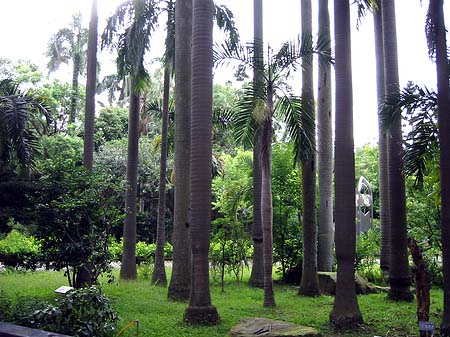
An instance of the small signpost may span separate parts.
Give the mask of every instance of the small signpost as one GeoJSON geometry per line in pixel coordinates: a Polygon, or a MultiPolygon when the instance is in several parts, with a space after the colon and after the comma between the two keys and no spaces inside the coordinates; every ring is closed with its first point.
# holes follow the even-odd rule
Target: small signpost
{"type": "Polygon", "coordinates": [[[419,321],[419,329],[421,336],[430,337],[434,336],[434,333],[435,327],[434,323],[423,321],[419,321]]]}
{"type": "Polygon", "coordinates": [[[54,291],[54,292],[58,294],[64,295],[68,293],[70,291],[74,289],[73,287],[65,286],[61,286],[54,291]]]}

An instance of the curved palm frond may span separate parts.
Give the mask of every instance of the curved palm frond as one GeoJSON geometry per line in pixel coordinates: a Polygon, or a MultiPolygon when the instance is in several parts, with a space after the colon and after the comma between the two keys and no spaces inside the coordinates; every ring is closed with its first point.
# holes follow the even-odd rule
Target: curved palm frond
{"type": "Polygon", "coordinates": [[[233,111],[232,109],[224,108],[219,108],[217,109],[213,109],[212,122],[213,128],[216,128],[223,131],[230,129],[233,123],[233,111]]]}
{"type": "Polygon", "coordinates": [[[237,29],[235,25],[234,16],[231,10],[229,10],[226,6],[222,5],[215,5],[215,18],[217,26],[227,34],[228,38],[228,43],[230,47],[234,49],[238,47],[239,43],[239,34],[237,29]]]}
{"type": "Polygon", "coordinates": [[[372,13],[378,10],[379,8],[379,0],[353,0],[353,6],[354,4],[357,8],[357,28],[358,30],[360,26],[363,18],[365,18],[368,13],[372,13]]]}
{"type": "MultiPolygon", "coordinates": [[[[259,110],[257,105],[267,101],[267,90],[255,90],[254,83],[250,82],[244,89],[233,109],[233,127],[234,137],[237,144],[242,144],[247,147],[252,147],[254,144],[254,136],[259,126],[259,118],[255,118],[255,110],[259,110]]],[[[263,103],[264,107],[265,103],[263,103]]]]}

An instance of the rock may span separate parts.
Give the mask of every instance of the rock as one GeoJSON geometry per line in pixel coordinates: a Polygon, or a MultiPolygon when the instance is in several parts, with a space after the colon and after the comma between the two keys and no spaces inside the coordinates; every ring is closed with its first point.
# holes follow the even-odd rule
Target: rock
{"type": "Polygon", "coordinates": [[[258,336],[281,337],[323,337],[316,329],[282,321],[265,318],[250,318],[242,319],[236,326],[231,329],[231,337],[245,337],[258,336]]]}
{"type": "MultiPolygon", "coordinates": [[[[321,294],[330,295],[335,295],[336,286],[337,272],[318,272],[319,282],[319,286],[321,294]]],[[[362,275],[355,274],[355,282],[356,290],[357,294],[368,294],[382,292],[387,290],[382,287],[376,286],[367,281],[362,275]]]]}

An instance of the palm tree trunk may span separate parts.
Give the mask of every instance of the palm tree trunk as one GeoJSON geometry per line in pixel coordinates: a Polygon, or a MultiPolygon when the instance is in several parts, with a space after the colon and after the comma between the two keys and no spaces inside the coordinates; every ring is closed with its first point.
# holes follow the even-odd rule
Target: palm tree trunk
{"type": "MultiPolygon", "coordinates": [[[[97,64],[97,51],[98,29],[97,0],[93,0],[92,5],[88,39],[87,64],[86,98],[85,109],[84,142],[83,164],[87,171],[92,171],[93,167],[93,158],[94,148],[93,139],[94,131],[95,109],[96,78],[97,64]]],[[[76,288],[83,286],[91,286],[93,281],[91,275],[92,266],[85,265],[77,273],[76,284],[76,288]]]]}
{"type": "Polygon", "coordinates": [[[81,62],[81,58],[79,54],[75,52],[73,60],[72,88],[69,115],[69,122],[70,124],[74,124],[76,120],[79,91],[79,87],[78,78],[80,72],[81,62]]]}
{"type": "Polygon", "coordinates": [[[272,169],[271,165],[272,159],[272,143],[273,131],[272,126],[273,104],[273,87],[269,84],[267,95],[267,115],[262,124],[261,153],[260,157],[262,173],[261,192],[261,207],[263,234],[263,254],[264,276],[264,296],[263,307],[274,307],[276,306],[273,288],[272,270],[273,266],[273,214],[272,191],[272,169]]]}
{"type": "Polygon", "coordinates": [[[191,288],[189,306],[185,312],[185,320],[188,324],[199,325],[210,325],[217,324],[220,320],[217,310],[211,303],[209,280],[209,262],[208,258],[210,238],[211,210],[211,182],[212,152],[212,71],[213,63],[212,42],[214,5],[212,0],[194,0],[193,5],[192,64],[192,105],[191,136],[191,201],[190,205],[191,215],[192,267],[191,288]]]}
{"type": "Polygon", "coordinates": [[[165,287],[167,285],[167,281],[165,269],[164,253],[165,237],[165,224],[166,202],[166,182],[168,134],[169,95],[170,85],[170,65],[166,64],[164,71],[164,84],[163,101],[162,122],[161,145],[160,173],[157,224],[157,230],[156,247],[154,269],[151,283],[155,285],[160,285],[165,287]]]}
{"type": "MultiPolygon", "coordinates": [[[[333,268],[334,258],[333,250],[334,242],[333,213],[333,198],[332,185],[333,163],[333,144],[331,102],[331,64],[324,62],[323,64],[319,62],[318,111],[318,171],[319,198],[318,235],[318,270],[331,272],[333,268]]],[[[331,51],[330,28],[330,20],[328,6],[328,0],[319,0],[319,37],[327,41],[326,48],[331,51]]]]}
{"type": "Polygon", "coordinates": [[[444,294],[443,317],[441,327],[441,336],[450,336],[450,104],[449,81],[449,72],[447,56],[446,30],[443,9],[443,0],[430,0],[430,14],[434,29],[434,34],[436,50],[436,63],[437,77],[438,99],[438,123],[439,127],[440,161],[441,197],[441,235],[443,259],[443,271],[444,279],[443,286],[444,294]]]}
{"type": "MultiPolygon", "coordinates": [[[[302,274],[299,292],[300,295],[311,296],[316,296],[320,295],[317,270],[317,234],[315,204],[316,188],[316,166],[315,155],[302,162],[302,175],[303,223],[303,255],[302,274]]],[[[313,115],[314,111],[313,66],[310,60],[303,61],[302,74],[302,101],[307,111],[313,115]]],[[[311,0],[301,0],[301,15],[302,37],[312,37],[312,13],[311,0]]]]}
{"type": "Polygon", "coordinates": [[[130,87],[130,101],[129,112],[128,135],[128,148],[126,178],[125,205],[125,217],[123,233],[123,250],[122,263],[120,273],[120,278],[126,280],[137,280],[136,259],[136,210],[137,188],[138,156],[139,128],[140,95],[135,91],[133,82],[130,87]]]}
{"type": "MultiPolygon", "coordinates": [[[[379,151],[379,182],[380,204],[381,247],[380,264],[382,270],[387,272],[389,268],[390,248],[390,235],[389,212],[388,168],[387,147],[387,137],[382,124],[381,116],[379,116],[378,124],[379,134],[378,153],[379,151]]],[[[384,98],[385,92],[384,65],[383,31],[382,30],[382,18],[381,7],[373,13],[374,23],[374,27],[376,62],[377,84],[377,97],[379,106],[384,98]]]]}
{"type": "Polygon", "coordinates": [[[191,279],[191,259],[188,211],[190,195],[190,184],[189,180],[190,170],[190,126],[191,104],[191,52],[192,30],[192,0],[177,0],[175,7],[175,32],[176,36],[175,43],[175,126],[174,155],[175,179],[174,216],[172,240],[173,248],[173,258],[172,273],[167,297],[172,300],[184,301],[189,299],[191,279]]]}
{"type": "MultiPolygon", "coordinates": [[[[263,248],[263,234],[261,216],[261,168],[259,155],[260,137],[261,133],[259,129],[255,135],[255,143],[253,149],[253,215],[252,238],[254,247],[252,269],[249,281],[250,286],[263,288],[264,284],[263,248]]],[[[256,61],[263,62],[263,7],[262,0],[254,0],[254,42],[255,48],[254,52],[256,61]]],[[[256,70],[254,73],[254,83],[256,88],[259,88],[261,82],[260,75],[256,70]]]]}
{"type": "Polygon", "coordinates": [[[336,134],[335,147],[335,177],[336,221],[336,254],[338,266],[337,273],[336,293],[333,308],[330,317],[331,324],[340,329],[352,327],[362,323],[362,317],[357,300],[354,277],[356,229],[355,218],[355,169],[353,131],[353,108],[352,85],[351,52],[350,13],[348,0],[334,0],[335,24],[335,36],[336,46],[335,55],[336,100],[335,130],[336,134]]]}
{"type": "MultiPolygon", "coordinates": [[[[413,298],[410,288],[410,280],[407,250],[406,207],[405,184],[404,177],[402,173],[403,162],[402,161],[402,137],[401,120],[397,119],[391,128],[388,140],[388,173],[389,199],[390,207],[389,207],[391,230],[391,253],[389,269],[389,282],[390,284],[389,297],[394,300],[400,300],[411,301],[413,298]]],[[[382,0],[382,16],[385,72],[385,87],[386,93],[392,94],[399,93],[398,61],[397,50],[396,25],[395,16],[395,5],[394,0],[382,0]]]]}

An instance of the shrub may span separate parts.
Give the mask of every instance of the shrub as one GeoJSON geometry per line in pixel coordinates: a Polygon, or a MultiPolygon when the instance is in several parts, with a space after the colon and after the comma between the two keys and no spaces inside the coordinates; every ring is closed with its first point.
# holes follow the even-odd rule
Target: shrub
{"type": "Polygon", "coordinates": [[[114,335],[118,316],[112,308],[109,299],[102,294],[100,289],[94,287],[90,287],[71,291],[63,297],[55,300],[55,305],[51,304],[42,309],[35,310],[33,313],[23,318],[21,324],[31,327],[59,333],[71,335],[75,337],[110,337],[114,335]]]}
{"type": "Polygon", "coordinates": [[[13,266],[22,265],[26,267],[33,267],[39,259],[41,246],[39,241],[33,237],[25,235],[14,229],[8,233],[4,239],[0,241],[0,261],[3,261],[6,265],[13,266]]]}

